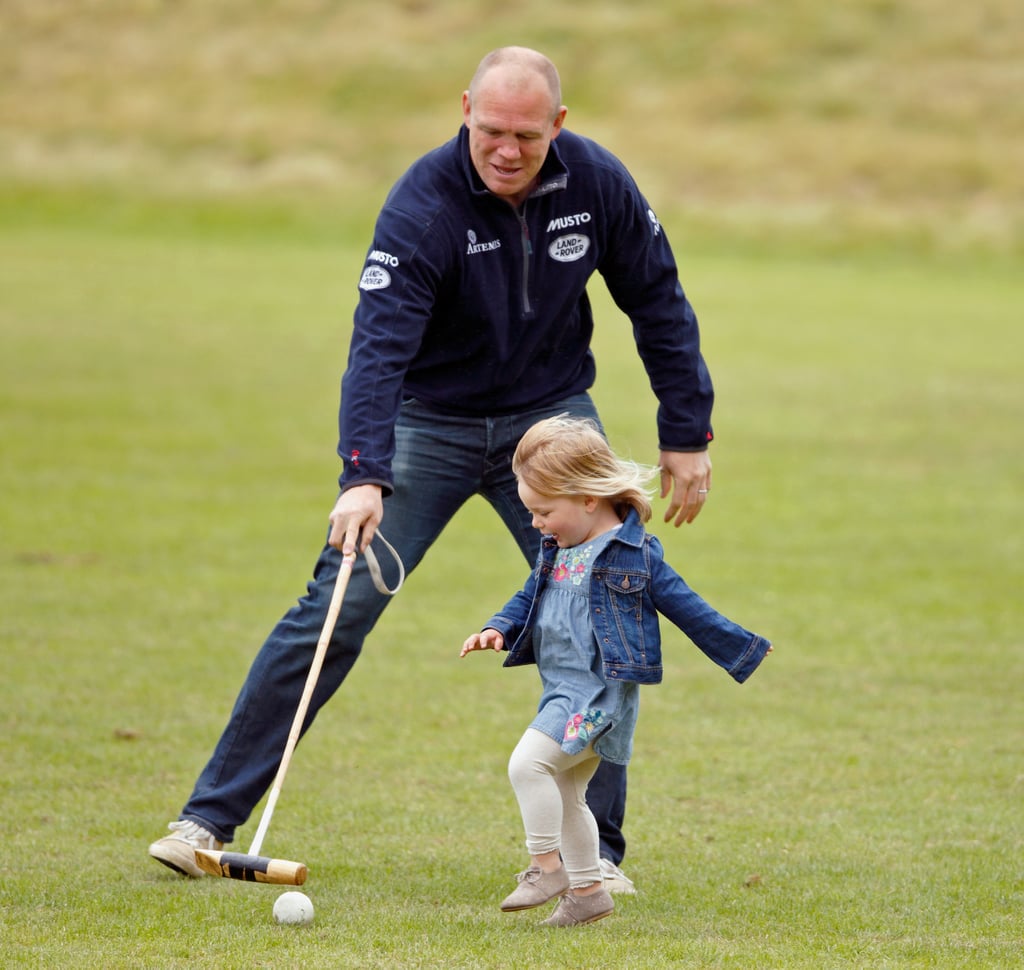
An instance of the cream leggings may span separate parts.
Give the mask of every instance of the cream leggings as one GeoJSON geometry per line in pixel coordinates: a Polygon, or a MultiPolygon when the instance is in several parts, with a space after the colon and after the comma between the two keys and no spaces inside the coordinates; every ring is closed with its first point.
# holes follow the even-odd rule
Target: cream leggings
{"type": "Polygon", "coordinates": [[[599,864],[599,842],[597,824],[585,800],[588,783],[600,764],[600,758],[590,745],[577,755],[567,756],[556,741],[536,729],[528,728],[511,755],[509,763],[509,777],[518,801],[526,833],[526,849],[532,856],[560,850],[573,889],[602,881],[599,864]]]}

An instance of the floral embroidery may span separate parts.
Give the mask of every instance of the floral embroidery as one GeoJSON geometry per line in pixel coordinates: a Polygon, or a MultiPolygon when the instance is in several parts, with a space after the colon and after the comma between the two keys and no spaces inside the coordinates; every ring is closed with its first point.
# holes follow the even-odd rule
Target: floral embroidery
{"type": "Polygon", "coordinates": [[[582,549],[572,548],[561,550],[558,555],[552,575],[553,582],[563,582],[568,579],[576,586],[581,585],[585,577],[592,552],[592,545],[588,545],[582,549]]]}
{"type": "Polygon", "coordinates": [[[564,737],[565,741],[579,740],[586,744],[598,731],[604,727],[608,719],[607,713],[599,709],[588,709],[586,712],[572,714],[566,724],[564,737]]]}

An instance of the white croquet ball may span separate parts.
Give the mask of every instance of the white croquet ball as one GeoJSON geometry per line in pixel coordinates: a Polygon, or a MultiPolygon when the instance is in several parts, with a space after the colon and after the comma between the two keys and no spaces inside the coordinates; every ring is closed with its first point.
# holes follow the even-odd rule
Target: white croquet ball
{"type": "Polygon", "coordinates": [[[307,925],[313,922],[314,916],[314,906],[308,897],[299,891],[287,891],[277,898],[273,907],[273,918],[276,923],[284,925],[307,925]]]}

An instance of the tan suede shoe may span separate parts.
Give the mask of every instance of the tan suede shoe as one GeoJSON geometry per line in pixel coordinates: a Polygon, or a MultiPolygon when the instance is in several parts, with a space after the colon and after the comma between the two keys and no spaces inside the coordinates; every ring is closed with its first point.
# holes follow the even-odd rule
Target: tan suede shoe
{"type": "Polygon", "coordinates": [[[519,886],[501,904],[502,911],[509,912],[518,911],[537,907],[566,892],[569,888],[569,878],[564,866],[551,873],[544,873],[538,866],[531,866],[516,876],[519,886]]]}
{"type": "Polygon", "coordinates": [[[592,894],[583,896],[570,893],[562,896],[554,913],[547,919],[542,921],[541,925],[563,927],[579,925],[594,922],[611,914],[614,909],[614,902],[610,894],[604,888],[592,894]]]}

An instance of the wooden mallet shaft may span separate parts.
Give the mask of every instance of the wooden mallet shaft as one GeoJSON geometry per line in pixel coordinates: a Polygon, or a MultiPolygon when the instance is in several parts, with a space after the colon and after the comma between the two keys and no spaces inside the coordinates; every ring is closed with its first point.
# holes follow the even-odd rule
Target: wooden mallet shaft
{"type": "Polygon", "coordinates": [[[293,885],[303,885],[307,876],[307,868],[303,863],[264,857],[259,854],[294,751],[300,737],[302,728],[336,623],[355,559],[355,553],[344,557],[339,569],[328,611],[278,770],[252,844],[248,854],[200,849],[195,850],[196,863],[204,872],[216,876],[254,882],[293,885]]]}

